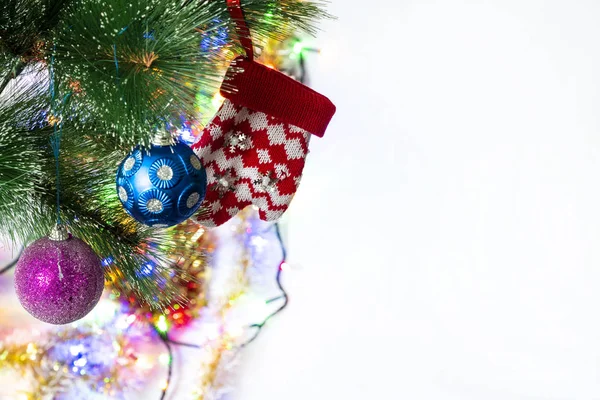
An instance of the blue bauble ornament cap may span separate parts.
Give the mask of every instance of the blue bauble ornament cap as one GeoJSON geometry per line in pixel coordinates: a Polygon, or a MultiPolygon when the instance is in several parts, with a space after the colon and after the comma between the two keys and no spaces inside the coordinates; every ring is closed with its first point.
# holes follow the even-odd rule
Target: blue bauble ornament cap
{"type": "Polygon", "coordinates": [[[137,147],[123,160],[118,168],[116,182],[117,193],[126,211],[134,218],[143,224],[155,227],[167,227],[177,225],[191,217],[199,208],[206,195],[207,179],[206,172],[200,160],[189,146],[180,142],[173,143],[169,133],[161,133],[154,141],[150,148],[137,147]]]}

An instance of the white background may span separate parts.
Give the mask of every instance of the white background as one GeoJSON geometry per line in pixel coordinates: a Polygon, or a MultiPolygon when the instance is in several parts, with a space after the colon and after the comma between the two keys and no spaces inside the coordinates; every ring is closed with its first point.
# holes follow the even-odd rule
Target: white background
{"type": "Polygon", "coordinates": [[[288,311],[276,319],[246,354],[236,398],[241,400],[386,399],[478,400],[535,399],[600,399],[600,266],[600,2],[513,0],[477,1],[333,0],[330,9],[340,20],[325,24],[317,43],[324,53],[309,57],[313,88],[332,97],[339,111],[324,139],[314,139],[302,186],[289,214],[288,236],[294,270],[285,277],[293,300],[288,311]]]}

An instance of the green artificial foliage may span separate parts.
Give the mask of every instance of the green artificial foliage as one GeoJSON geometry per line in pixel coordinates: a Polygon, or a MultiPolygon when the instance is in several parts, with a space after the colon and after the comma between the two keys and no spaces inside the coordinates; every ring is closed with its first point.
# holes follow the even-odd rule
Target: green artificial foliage
{"type": "Polygon", "coordinates": [[[184,6],[161,0],[115,0],[103,2],[92,0],[82,0],[69,7],[55,41],[56,74],[64,79],[60,92],[68,92],[75,84],[79,91],[78,104],[75,115],[85,120],[93,119],[124,145],[131,146],[139,143],[148,144],[152,132],[157,125],[177,122],[183,114],[190,120],[193,116],[195,95],[203,87],[218,87],[218,72],[214,69],[217,54],[200,52],[202,34],[196,30],[197,25],[209,22],[210,18],[200,4],[195,2],[184,6]]]}
{"type": "MultiPolygon", "coordinates": [[[[181,115],[193,120],[198,113],[196,106],[199,93],[215,93],[229,61],[242,51],[224,0],[4,0],[0,6],[0,225],[5,236],[16,242],[26,244],[48,233],[57,220],[57,182],[60,190],[60,217],[73,234],[89,243],[106,264],[108,277],[119,277],[118,287],[133,290],[141,301],[158,308],[179,300],[177,290],[168,278],[176,257],[186,243],[171,230],[153,230],[134,221],[123,210],[115,189],[115,174],[118,164],[135,144],[149,144],[157,127],[180,122],[181,115]],[[59,163],[60,177],[57,181],[55,160],[49,141],[56,135],[62,136],[59,163]],[[227,41],[220,46],[203,46],[214,35],[221,37],[225,29],[227,41]],[[149,262],[154,266],[150,275],[139,273],[149,262]]],[[[298,29],[314,34],[317,19],[328,17],[320,2],[293,0],[243,0],[242,5],[255,42],[259,45],[265,38],[282,38],[298,29]]]]}
{"type": "Polygon", "coordinates": [[[45,44],[60,20],[59,15],[70,0],[3,0],[0,6],[0,93],[2,93],[10,80],[16,77],[24,70],[27,65],[42,61],[45,55],[45,44]]]}
{"type": "MultiPolygon", "coordinates": [[[[114,174],[118,164],[127,153],[116,145],[114,138],[104,137],[88,125],[83,133],[76,125],[65,122],[63,126],[60,163],[61,207],[61,217],[74,235],[86,240],[106,263],[107,270],[111,276],[119,276],[121,280],[115,286],[132,290],[143,301],[162,308],[174,301],[186,301],[178,298],[178,291],[169,278],[170,268],[177,268],[168,256],[183,251],[184,241],[175,241],[171,230],[157,231],[139,224],[128,216],[123,209],[115,191],[114,174]],[[149,263],[153,265],[150,275],[146,274],[140,277],[139,271],[149,263]]],[[[55,129],[45,123],[42,105],[49,101],[48,97],[31,90],[18,94],[13,105],[0,104],[0,200],[0,224],[4,233],[17,242],[26,243],[47,234],[56,222],[56,192],[55,161],[48,142],[55,129]]]]}

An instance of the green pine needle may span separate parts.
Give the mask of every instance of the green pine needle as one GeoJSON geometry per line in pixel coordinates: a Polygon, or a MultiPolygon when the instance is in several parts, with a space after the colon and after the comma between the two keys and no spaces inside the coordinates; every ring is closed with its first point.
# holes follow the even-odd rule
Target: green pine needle
{"type": "MultiPolygon", "coordinates": [[[[73,234],[87,242],[106,263],[107,276],[117,280],[116,287],[134,291],[141,301],[159,309],[180,300],[178,288],[170,281],[177,255],[182,253],[186,242],[171,230],[157,231],[134,222],[123,210],[115,189],[115,175],[118,164],[135,144],[149,144],[156,128],[167,123],[178,125],[182,115],[190,119],[197,117],[195,106],[198,93],[214,93],[227,67],[226,62],[242,50],[224,0],[3,0],[0,6],[0,225],[5,235],[15,242],[28,243],[47,234],[57,219],[55,163],[49,141],[55,129],[62,125],[62,141],[60,157],[61,216],[73,234]],[[224,28],[227,34],[224,52],[216,46],[201,46],[212,34],[221,37],[224,28]],[[52,100],[49,82],[49,66],[53,71],[56,92],[52,100]],[[148,263],[154,265],[149,276],[141,272],[148,263]]],[[[317,20],[330,17],[324,10],[324,2],[293,0],[242,0],[242,6],[257,47],[267,38],[283,39],[298,29],[315,34],[317,20]]]]}

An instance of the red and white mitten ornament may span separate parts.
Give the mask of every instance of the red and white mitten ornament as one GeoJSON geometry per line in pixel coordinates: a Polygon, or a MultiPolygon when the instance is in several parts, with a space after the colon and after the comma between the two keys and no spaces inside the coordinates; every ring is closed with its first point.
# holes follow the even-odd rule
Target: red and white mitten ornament
{"type": "Polygon", "coordinates": [[[208,212],[202,215],[200,222],[206,226],[217,226],[226,222],[247,206],[252,204],[258,206],[260,218],[266,221],[276,221],[287,209],[299,185],[308,152],[309,141],[312,135],[322,137],[335,111],[335,107],[329,99],[281,73],[249,59],[237,58],[231,65],[220,93],[227,99],[214,119],[205,129],[200,139],[193,147],[207,171],[208,185],[204,205],[208,212]]]}

